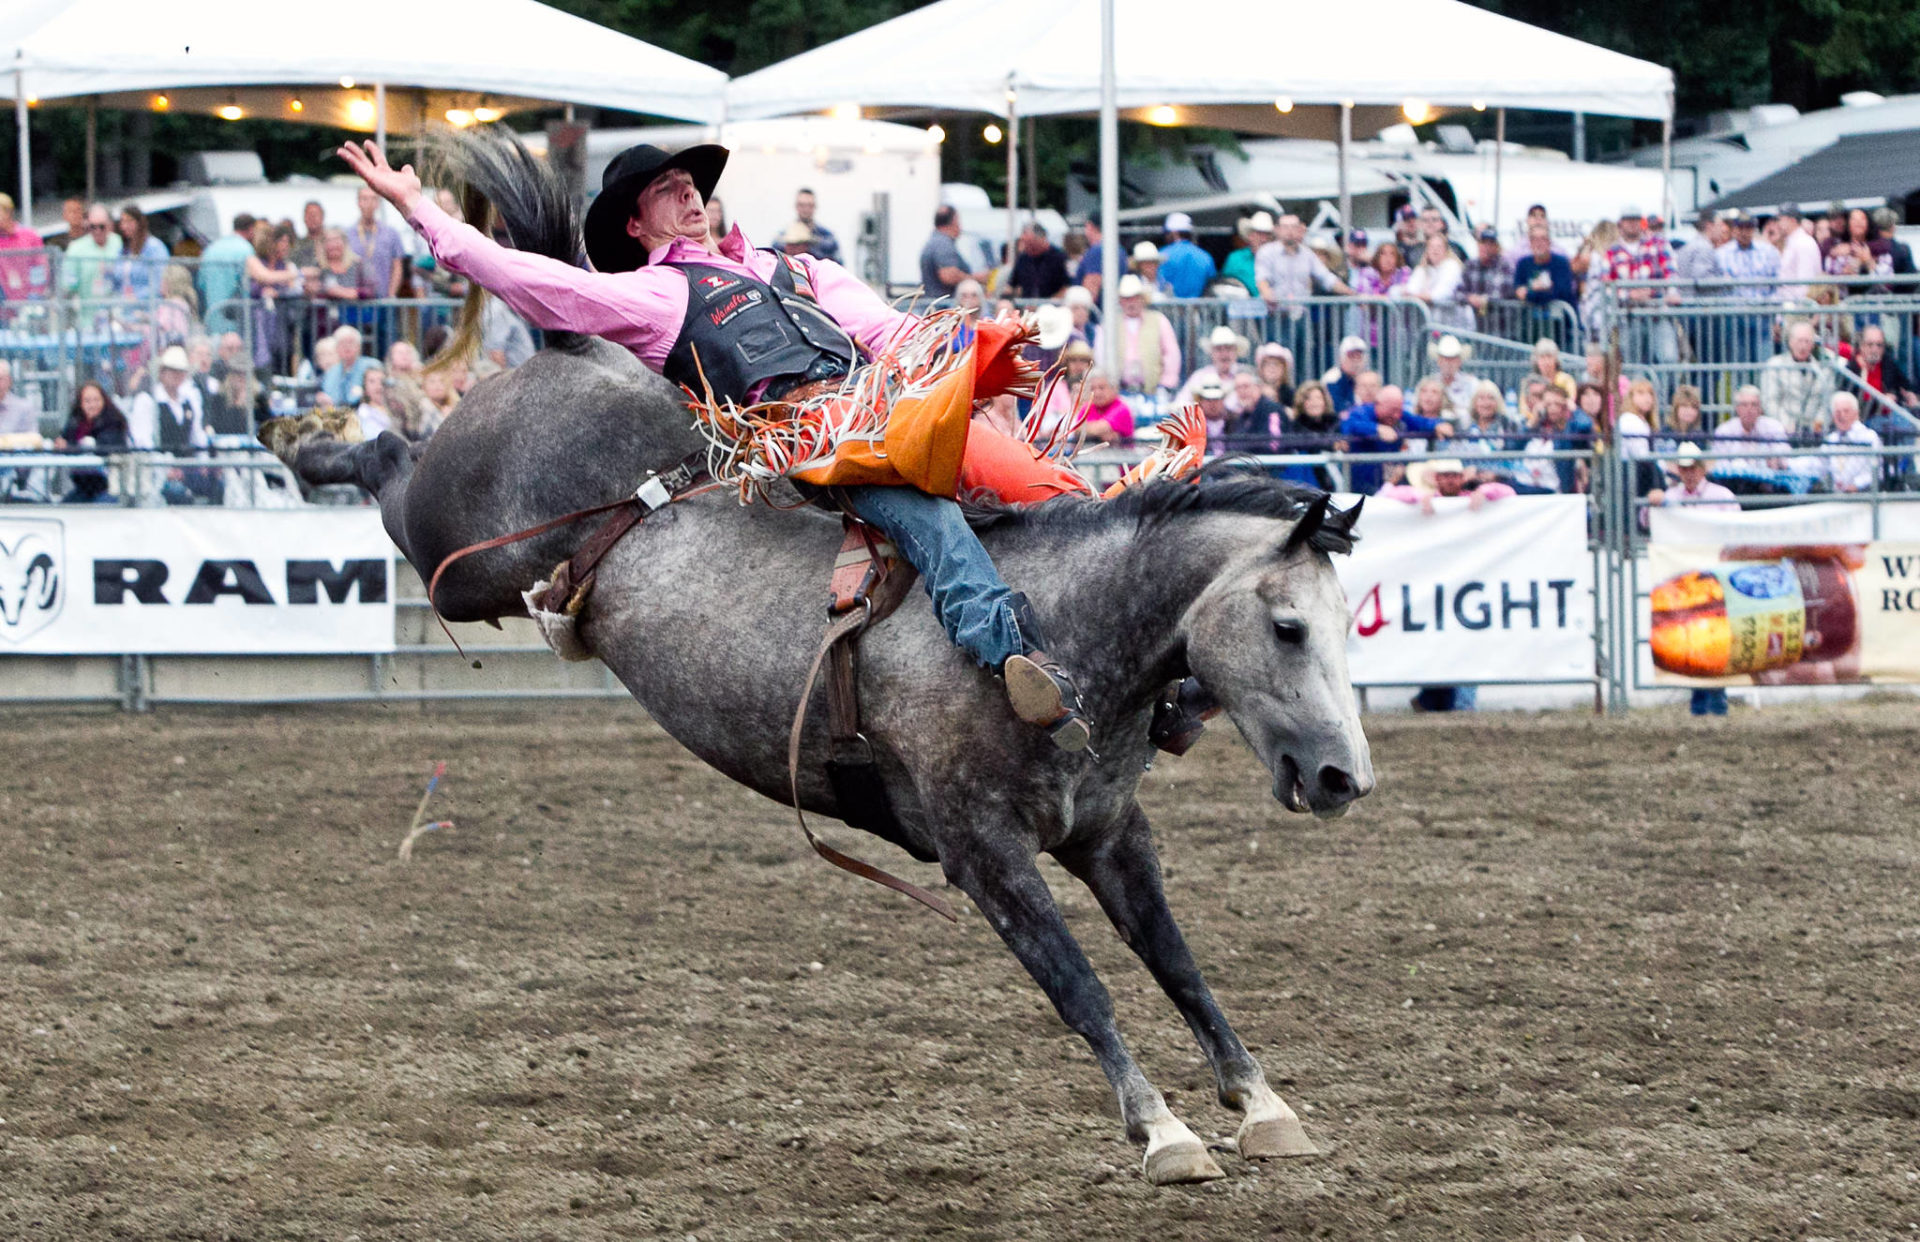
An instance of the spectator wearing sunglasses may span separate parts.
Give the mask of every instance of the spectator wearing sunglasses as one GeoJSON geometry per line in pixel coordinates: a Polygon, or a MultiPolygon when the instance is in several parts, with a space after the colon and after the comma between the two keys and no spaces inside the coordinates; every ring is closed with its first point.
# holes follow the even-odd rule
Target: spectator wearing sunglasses
{"type": "Polygon", "coordinates": [[[61,271],[61,288],[63,292],[84,299],[107,296],[107,278],[112,261],[121,253],[123,241],[114,231],[112,218],[104,205],[94,204],[88,207],[85,219],[85,235],[69,244],[61,271]]]}

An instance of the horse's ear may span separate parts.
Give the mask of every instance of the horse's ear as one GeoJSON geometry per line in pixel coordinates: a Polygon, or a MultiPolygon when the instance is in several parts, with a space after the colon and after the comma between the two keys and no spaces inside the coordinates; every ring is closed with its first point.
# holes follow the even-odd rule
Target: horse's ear
{"type": "Polygon", "coordinates": [[[1366,497],[1361,496],[1354,505],[1347,510],[1341,511],[1336,510],[1331,515],[1328,523],[1330,527],[1350,537],[1362,512],[1366,497]]]}
{"type": "Polygon", "coordinates": [[[1318,533],[1326,521],[1332,498],[1324,493],[1316,497],[1288,534],[1281,550],[1281,556],[1285,558],[1307,545],[1313,536],[1318,533]]]}

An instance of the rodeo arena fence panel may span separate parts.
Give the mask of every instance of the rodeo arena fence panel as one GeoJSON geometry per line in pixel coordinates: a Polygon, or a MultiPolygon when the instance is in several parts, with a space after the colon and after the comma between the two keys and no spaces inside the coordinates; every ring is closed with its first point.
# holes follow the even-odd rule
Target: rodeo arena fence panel
{"type": "MultiPolygon", "coordinates": [[[[1291,350],[1295,382],[1334,372],[1344,337],[1367,341],[1370,367],[1411,394],[1445,335],[1465,346],[1467,371],[1501,390],[1510,434],[1410,440],[1404,453],[1353,453],[1335,436],[1284,438],[1240,457],[1251,465],[1348,493],[1353,482],[1458,459],[1479,479],[1509,482],[1518,493],[1489,504],[1462,497],[1369,496],[1358,548],[1338,566],[1353,614],[1348,657],[1356,690],[1485,686],[1591,686],[1596,709],[1621,710],[1659,690],[1920,681],[1920,427],[1897,384],[1868,384],[1859,344],[1877,328],[1887,357],[1913,372],[1920,339],[1920,277],[1831,278],[1813,289],[1772,282],[1615,282],[1585,304],[1496,302],[1480,310],[1395,299],[1328,297],[1271,305],[1257,298],[1158,301],[1190,366],[1205,362],[1215,328],[1291,350]],[[1575,374],[1599,350],[1606,407],[1594,430],[1525,428],[1522,402],[1544,337],[1575,374]],[[1656,415],[1643,430],[1618,421],[1641,382],[1652,386],[1656,415]],[[1827,407],[1836,391],[1856,397],[1859,428],[1840,434],[1827,407]],[[1758,390],[1766,424],[1741,425],[1739,409],[1758,390]],[[1700,419],[1676,426],[1674,399],[1692,397],[1700,419]],[[1708,483],[1683,486],[1682,466],[1708,483]]],[[[187,275],[137,282],[138,296],[79,297],[59,251],[5,253],[0,348],[18,395],[40,411],[38,432],[0,435],[0,702],[98,702],[136,711],[157,703],[412,701],[626,696],[603,666],[557,661],[529,622],[455,626],[465,659],[434,622],[421,581],[395,552],[369,502],[353,488],[306,489],[239,428],[219,430],[189,452],[55,445],[79,386],[94,380],[125,402],[152,385],[156,358],[176,344],[237,361],[263,379],[262,412],[295,414],[315,404],[314,343],[344,325],[359,328],[371,356],[457,325],[461,303],[441,296],[342,302],[205,294],[194,260],[167,260],[187,275]]],[[[1165,403],[1146,395],[1137,411],[1145,443],[1086,450],[1075,461],[1102,486],[1146,456],[1165,403]]]]}

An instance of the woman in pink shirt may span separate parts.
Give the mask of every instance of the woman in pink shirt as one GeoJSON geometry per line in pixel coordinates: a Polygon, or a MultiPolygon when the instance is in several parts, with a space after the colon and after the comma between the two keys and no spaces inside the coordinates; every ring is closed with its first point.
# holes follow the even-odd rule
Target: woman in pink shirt
{"type": "Polygon", "coordinates": [[[1084,441],[1106,445],[1131,443],[1134,436],[1134,424],[1132,410],[1121,397],[1110,376],[1102,370],[1092,370],[1086,377],[1084,388],[1086,405],[1085,416],[1079,430],[1084,441]]]}

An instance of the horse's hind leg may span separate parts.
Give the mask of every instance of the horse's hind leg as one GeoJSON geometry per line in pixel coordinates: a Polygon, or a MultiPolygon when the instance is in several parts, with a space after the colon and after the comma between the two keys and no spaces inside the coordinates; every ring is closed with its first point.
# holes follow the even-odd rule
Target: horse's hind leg
{"type": "Polygon", "coordinates": [[[1063,1021],[1086,1040],[1117,1096],[1128,1136],[1147,1145],[1143,1172],[1154,1185],[1212,1180],[1224,1175],[1196,1135],[1174,1115],[1137,1066],[1115,1026],[1110,997],[1066,925],[1030,855],[1012,844],[972,840],[961,845],[945,863],[949,878],[975,901],[998,933],[1051,1000],[1063,1021]]]}
{"type": "Polygon", "coordinates": [[[382,432],[374,441],[359,441],[356,417],[350,410],[336,410],[294,418],[272,419],[260,428],[259,439],[308,485],[355,484],[372,495],[381,508],[383,523],[404,554],[411,556],[405,536],[404,497],[414,464],[412,445],[393,432],[382,432]]]}
{"type": "Polygon", "coordinates": [[[1088,885],[1121,935],[1149,969],[1189,1025],[1215,1073],[1221,1103],[1244,1114],[1236,1143],[1243,1158],[1267,1158],[1317,1154],[1292,1109],[1269,1087],[1261,1067],[1236,1036],[1202,976],[1167,905],[1159,865],[1144,812],[1136,805],[1116,829],[1058,857],[1066,868],[1088,885]]]}

